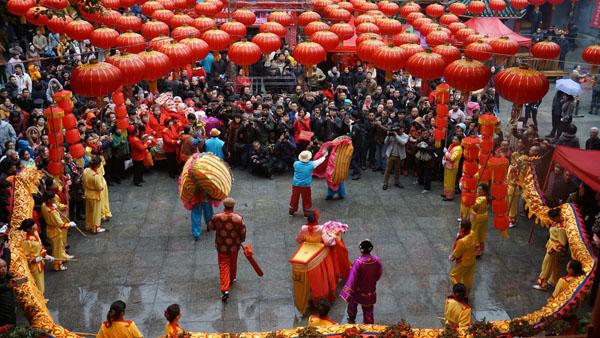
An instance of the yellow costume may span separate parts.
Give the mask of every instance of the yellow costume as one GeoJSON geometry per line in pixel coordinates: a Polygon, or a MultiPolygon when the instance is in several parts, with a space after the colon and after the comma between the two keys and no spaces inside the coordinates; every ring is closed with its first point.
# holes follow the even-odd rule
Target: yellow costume
{"type": "Polygon", "coordinates": [[[477,196],[475,204],[471,208],[470,215],[470,219],[472,226],[472,230],[475,234],[478,242],[481,248],[483,248],[487,235],[488,229],[488,205],[486,196],[477,196]]]}
{"type": "Polygon", "coordinates": [[[100,175],[103,189],[100,196],[101,210],[101,220],[105,220],[109,218],[112,218],[112,214],[110,208],[109,199],[108,186],[106,181],[104,177],[105,173],[104,167],[105,161],[102,156],[102,162],[98,170],[98,174],[100,175]]]}
{"type": "Polygon", "coordinates": [[[83,173],[83,186],[86,205],[86,214],[85,225],[87,230],[91,232],[96,233],[101,223],[101,213],[102,209],[101,200],[101,195],[103,188],[103,181],[105,184],[103,177],[97,172],[90,168],[86,168],[83,173]]]}
{"type": "Polygon", "coordinates": [[[124,320],[113,321],[110,327],[108,322],[104,321],[100,328],[96,338],[143,338],[143,336],[133,321],[124,320]]]}
{"type": "Polygon", "coordinates": [[[444,181],[443,185],[444,189],[444,194],[447,199],[454,199],[455,190],[456,178],[459,167],[459,163],[462,156],[462,147],[459,145],[451,146],[446,155],[444,155],[445,162],[444,169],[444,181]]]}
{"type": "Polygon", "coordinates": [[[67,230],[69,226],[69,220],[61,215],[61,209],[66,209],[65,206],[55,201],[54,205],[48,205],[48,203],[42,203],[41,209],[43,218],[47,226],[47,234],[52,246],[52,255],[56,259],[53,265],[54,270],[59,270],[62,266],[62,261],[68,260],[68,256],[65,251],[66,242],[65,241],[67,230]]]}
{"type": "Polygon", "coordinates": [[[177,337],[177,335],[185,332],[183,329],[176,324],[167,323],[165,327],[165,336],[166,338],[173,337],[177,337]]]}
{"type": "MultiPolygon", "coordinates": [[[[511,223],[516,223],[518,210],[518,204],[520,196],[519,187],[517,184],[518,178],[518,167],[514,164],[509,166],[507,177],[508,188],[507,193],[507,200],[510,204],[509,205],[509,210],[508,215],[511,223]]],[[[513,153],[513,159],[517,158],[513,153]]]]}
{"type": "Polygon", "coordinates": [[[542,265],[542,269],[537,281],[539,286],[543,288],[547,288],[547,284],[556,285],[559,277],[560,269],[560,258],[565,246],[567,242],[566,234],[564,229],[558,226],[552,226],[549,230],[550,237],[546,245],[546,253],[542,265]]]}
{"type": "Polygon", "coordinates": [[[471,322],[471,307],[467,304],[458,301],[452,297],[447,297],[444,312],[445,325],[456,329],[470,326],[471,322]]]}
{"type": "Polygon", "coordinates": [[[456,241],[455,247],[452,256],[456,259],[455,264],[449,274],[450,280],[452,285],[459,283],[463,284],[469,290],[471,290],[473,278],[475,272],[476,258],[475,254],[477,245],[477,235],[472,230],[468,235],[456,241]]]}
{"type": "Polygon", "coordinates": [[[30,235],[26,233],[25,239],[22,243],[23,252],[28,262],[28,266],[31,273],[39,290],[40,290],[43,295],[45,290],[44,269],[44,261],[36,262],[36,257],[45,257],[47,254],[45,248],[44,248],[38,235],[36,234],[30,235]]]}
{"type": "Polygon", "coordinates": [[[567,276],[560,278],[554,289],[551,298],[555,298],[559,295],[564,292],[568,289],[570,283],[576,279],[575,277],[567,275],[567,276]]]}
{"type": "Polygon", "coordinates": [[[311,315],[308,320],[308,326],[319,327],[323,327],[328,326],[337,325],[337,323],[333,321],[328,317],[322,318],[316,315],[311,315]]]}

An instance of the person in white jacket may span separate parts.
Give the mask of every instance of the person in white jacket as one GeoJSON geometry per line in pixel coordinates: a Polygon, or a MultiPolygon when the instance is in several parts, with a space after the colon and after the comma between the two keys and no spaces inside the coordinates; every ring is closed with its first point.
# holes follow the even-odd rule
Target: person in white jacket
{"type": "Polygon", "coordinates": [[[404,127],[398,124],[393,124],[385,139],[387,163],[384,175],[384,179],[383,190],[387,190],[390,175],[394,172],[394,185],[399,188],[404,188],[400,181],[401,168],[403,160],[406,158],[406,151],[405,146],[408,141],[409,137],[404,131],[404,127]]]}

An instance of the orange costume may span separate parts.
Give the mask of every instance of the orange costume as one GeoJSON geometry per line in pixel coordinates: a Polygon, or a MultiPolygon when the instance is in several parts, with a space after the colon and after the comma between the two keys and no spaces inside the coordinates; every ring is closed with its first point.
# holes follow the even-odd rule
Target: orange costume
{"type": "Polygon", "coordinates": [[[456,329],[470,326],[471,320],[471,308],[468,304],[458,301],[454,297],[450,296],[446,300],[444,312],[445,325],[452,328],[456,329]]]}
{"type": "Polygon", "coordinates": [[[218,255],[218,261],[220,273],[220,290],[224,293],[229,291],[231,282],[236,279],[238,254],[241,244],[245,241],[246,233],[246,228],[244,224],[242,216],[231,211],[225,210],[224,212],[214,215],[208,225],[209,229],[216,231],[215,243],[218,255]]]}
{"type": "Polygon", "coordinates": [[[143,336],[139,330],[134,322],[130,320],[116,320],[110,324],[106,321],[103,322],[98,333],[96,337],[99,338],[143,338],[143,336]]]}
{"type": "Polygon", "coordinates": [[[186,332],[177,324],[173,323],[167,323],[165,327],[165,337],[167,338],[176,337],[180,334],[182,334],[186,332]]]}
{"type": "Polygon", "coordinates": [[[325,317],[321,317],[317,315],[311,315],[308,320],[308,326],[319,327],[324,327],[328,326],[337,325],[338,323],[332,320],[327,316],[325,317]]]}

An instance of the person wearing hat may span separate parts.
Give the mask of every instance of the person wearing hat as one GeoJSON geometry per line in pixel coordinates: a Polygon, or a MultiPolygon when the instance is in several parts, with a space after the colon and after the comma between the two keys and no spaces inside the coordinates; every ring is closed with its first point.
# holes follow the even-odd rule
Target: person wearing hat
{"type": "Polygon", "coordinates": [[[379,257],[371,254],[373,247],[373,243],[368,239],[364,239],[359,245],[361,256],[355,260],[345,285],[340,293],[340,297],[348,303],[347,311],[349,324],[354,324],[356,319],[358,306],[360,303],[363,313],[363,324],[374,324],[374,306],[376,302],[376,285],[383,272],[383,266],[379,257]]]}
{"type": "Polygon", "coordinates": [[[236,202],[233,198],[228,197],[223,201],[224,211],[213,216],[208,225],[210,230],[215,230],[215,245],[217,250],[220,275],[220,289],[222,293],[222,301],[225,302],[229,299],[230,285],[236,280],[238,252],[246,236],[246,228],[242,216],[233,212],[236,202]]]}
{"type": "Polygon", "coordinates": [[[33,219],[29,218],[22,221],[19,230],[24,231],[25,235],[24,239],[21,244],[22,251],[28,263],[28,267],[37,287],[43,295],[45,290],[44,271],[44,259],[50,262],[54,262],[54,257],[48,255],[39,237],[37,225],[33,219]]]}
{"type": "Polygon", "coordinates": [[[167,161],[168,173],[171,178],[176,178],[178,173],[176,157],[176,150],[181,141],[179,140],[178,136],[178,132],[174,124],[174,120],[169,118],[164,121],[164,127],[162,132],[163,142],[163,148],[167,161]]]}
{"type": "Polygon", "coordinates": [[[54,192],[46,192],[43,197],[43,201],[41,208],[42,216],[46,224],[46,232],[51,244],[53,256],[57,259],[53,264],[53,269],[56,271],[63,271],[68,269],[63,264],[64,261],[74,258],[74,256],[68,255],[65,250],[68,227],[75,227],[77,223],[69,221],[69,220],[62,212],[62,210],[66,211],[66,206],[57,203],[54,192]]]}
{"type": "Polygon", "coordinates": [[[215,155],[224,160],[224,151],[223,153],[224,142],[218,136],[222,133],[217,129],[213,127],[210,131],[210,138],[205,141],[205,148],[206,152],[209,152],[215,155]]]}
{"type": "Polygon", "coordinates": [[[303,210],[305,215],[312,207],[311,187],[313,170],[324,162],[328,154],[326,149],[322,157],[315,161],[311,161],[312,155],[310,151],[305,150],[300,153],[298,157],[298,161],[295,161],[294,166],[294,173],[292,183],[292,192],[290,202],[289,215],[293,216],[298,209],[299,200],[301,195],[303,210]]]}

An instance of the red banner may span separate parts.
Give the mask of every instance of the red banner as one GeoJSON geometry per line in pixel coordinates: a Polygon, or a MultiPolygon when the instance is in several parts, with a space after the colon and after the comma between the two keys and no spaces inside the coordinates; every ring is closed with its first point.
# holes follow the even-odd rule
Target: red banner
{"type": "Polygon", "coordinates": [[[596,0],[594,6],[591,19],[590,26],[593,28],[600,28],[600,0],[596,0]]]}

